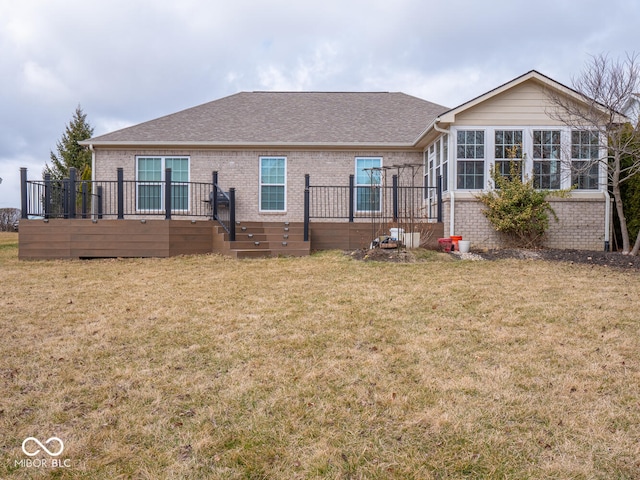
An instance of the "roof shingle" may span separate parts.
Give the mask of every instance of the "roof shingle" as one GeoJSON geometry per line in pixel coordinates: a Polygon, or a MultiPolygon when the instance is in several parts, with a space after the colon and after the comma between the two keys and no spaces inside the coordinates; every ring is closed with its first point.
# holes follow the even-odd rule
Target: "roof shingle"
{"type": "Polygon", "coordinates": [[[412,144],[432,121],[448,108],[402,93],[368,92],[242,92],[224,98],[94,138],[82,143],[105,144],[143,143],[156,144],[281,144],[285,143],[338,145],[343,144],[382,145],[387,144],[412,144]]]}

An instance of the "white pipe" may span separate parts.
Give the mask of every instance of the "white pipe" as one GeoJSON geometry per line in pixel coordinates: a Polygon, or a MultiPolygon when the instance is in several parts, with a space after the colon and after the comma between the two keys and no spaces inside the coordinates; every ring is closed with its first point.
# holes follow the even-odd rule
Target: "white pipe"
{"type": "Polygon", "coordinates": [[[455,235],[455,197],[454,192],[452,189],[449,193],[450,201],[450,230],[449,235],[455,235]]]}
{"type": "Polygon", "coordinates": [[[604,244],[605,251],[608,246],[610,251],[610,220],[611,200],[610,195],[605,187],[604,193],[606,201],[605,206],[605,232],[604,239],[605,245],[604,244]]]}
{"type": "MultiPolygon", "coordinates": [[[[453,189],[449,190],[450,206],[450,230],[449,234],[454,236],[455,224],[455,197],[453,189]]],[[[438,119],[436,119],[433,124],[433,128],[438,132],[449,135],[450,133],[450,129],[443,129],[437,126],[437,122],[438,124],[438,119]]],[[[452,148],[447,148],[448,153],[452,148]]]]}

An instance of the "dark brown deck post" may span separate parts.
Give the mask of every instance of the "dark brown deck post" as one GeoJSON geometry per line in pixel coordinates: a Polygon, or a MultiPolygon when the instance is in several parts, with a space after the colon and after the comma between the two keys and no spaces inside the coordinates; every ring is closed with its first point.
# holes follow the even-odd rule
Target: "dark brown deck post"
{"type": "Polygon", "coordinates": [[[310,175],[305,173],[304,203],[304,222],[303,239],[305,242],[309,241],[309,233],[310,211],[310,175]]]}
{"type": "Polygon", "coordinates": [[[398,185],[398,175],[394,174],[392,177],[392,187],[393,209],[393,218],[396,223],[398,220],[398,210],[399,200],[398,196],[399,192],[398,185]]]}
{"type": "Polygon", "coordinates": [[[52,191],[51,182],[51,176],[48,172],[44,176],[44,204],[43,208],[44,212],[44,218],[49,219],[51,215],[51,189],[52,191]]]}
{"type": "Polygon", "coordinates": [[[349,222],[352,223],[354,222],[354,193],[355,195],[354,188],[354,174],[349,175],[349,222]]]}
{"type": "Polygon", "coordinates": [[[97,218],[102,220],[103,216],[103,187],[101,186],[97,186],[96,193],[97,191],[97,218]]]}
{"type": "Polygon", "coordinates": [[[118,166],[117,171],[117,219],[124,219],[124,181],[123,168],[118,166]]]}
{"type": "Polygon", "coordinates": [[[213,195],[211,199],[210,198],[211,203],[212,213],[212,220],[215,220],[217,218],[218,210],[218,190],[217,192],[218,184],[218,172],[213,170],[212,176],[213,190],[212,188],[213,195]]]}
{"type": "Polygon", "coordinates": [[[28,194],[27,171],[27,167],[20,167],[21,189],[21,219],[28,219],[28,194]]]}
{"type": "Polygon", "coordinates": [[[172,173],[171,168],[166,168],[165,171],[165,219],[170,221],[171,217],[172,203],[171,191],[172,173]]]}
{"type": "Polygon", "coordinates": [[[88,200],[88,186],[86,181],[82,181],[82,185],[81,189],[82,193],[82,218],[85,219],[87,218],[88,200]]]}
{"type": "Polygon", "coordinates": [[[67,209],[69,218],[74,219],[76,215],[76,184],[77,172],[76,168],[72,167],[69,170],[68,193],[67,197],[68,203],[67,209]]]}
{"type": "Polygon", "coordinates": [[[236,235],[236,226],[235,203],[235,188],[229,188],[229,214],[230,218],[229,233],[229,241],[235,241],[236,235]]]}

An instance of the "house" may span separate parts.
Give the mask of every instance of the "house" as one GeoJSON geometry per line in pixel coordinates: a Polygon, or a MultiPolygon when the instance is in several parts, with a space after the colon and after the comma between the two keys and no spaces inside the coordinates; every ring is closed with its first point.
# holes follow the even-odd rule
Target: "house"
{"type": "Polygon", "coordinates": [[[640,120],[640,93],[633,93],[627,100],[622,110],[626,117],[628,117],[634,126],[637,125],[640,120]]]}
{"type": "MultiPolygon", "coordinates": [[[[549,91],[582,102],[578,93],[533,70],[453,109],[401,93],[309,92],[243,92],[82,142],[93,153],[92,206],[82,223],[72,201],[62,225],[45,211],[48,229],[55,225],[66,235],[61,242],[85,239],[69,249],[69,256],[161,256],[194,251],[179,245],[199,245],[195,251],[261,250],[274,254],[303,254],[311,249],[364,247],[388,234],[390,228],[407,233],[419,231],[433,244],[437,236],[461,235],[476,248],[502,247],[501,239],[485,218],[476,195],[491,186],[489,171],[494,164],[505,172],[508,149],[514,148],[525,172],[540,189],[573,189],[567,197],[550,199],[559,221],[552,222],[546,244],[550,247],[598,250],[609,244],[610,202],[606,186],[606,170],[597,160],[603,156],[597,136],[587,128],[574,132],[550,115],[549,91]],[[152,224],[163,232],[151,235],[165,240],[152,251],[146,247],[130,248],[133,237],[142,239],[152,224]],[[69,235],[70,219],[83,232],[69,235]],[[96,247],[96,239],[110,235],[102,247],[96,247]],[[168,222],[152,222],[161,213],[168,222]],[[89,242],[90,231],[101,232],[89,242]],[[210,218],[217,220],[212,233],[210,218]],[[119,242],[129,250],[113,247],[119,242]]],[[[23,258],[35,257],[45,245],[31,242],[31,250],[25,245],[23,258]]]]}

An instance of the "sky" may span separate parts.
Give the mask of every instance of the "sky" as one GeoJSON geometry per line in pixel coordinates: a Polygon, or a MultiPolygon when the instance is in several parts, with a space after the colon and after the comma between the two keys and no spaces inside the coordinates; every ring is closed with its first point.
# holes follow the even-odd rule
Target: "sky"
{"type": "Polygon", "coordinates": [[[606,54],[615,59],[640,50],[640,2],[633,0],[321,0],[0,0],[0,208],[20,207],[19,168],[27,167],[29,179],[38,179],[79,104],[96,136],[243,91],[386,91],[406,93],[452,108],[534,69],[566,85],[579,76],[593,55],[606,54]]]}

